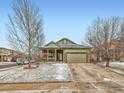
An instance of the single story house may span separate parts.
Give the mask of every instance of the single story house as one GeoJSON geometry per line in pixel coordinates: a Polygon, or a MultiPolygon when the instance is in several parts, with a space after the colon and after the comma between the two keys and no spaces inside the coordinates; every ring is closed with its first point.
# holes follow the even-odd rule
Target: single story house
{"type": "Polygon", "coordinates": [[[80,45],[66,38],[64,38],[56,42],[53,42],[53,41],[47,44],[43,47],[41,48],[42,50],[42,60],[46,61],[47,62],[60,62],[71,63],[75,63],[73,62],[78,63],[86,63],[90,62],[91,51],[91,47],[82,45],[80,45]]]}

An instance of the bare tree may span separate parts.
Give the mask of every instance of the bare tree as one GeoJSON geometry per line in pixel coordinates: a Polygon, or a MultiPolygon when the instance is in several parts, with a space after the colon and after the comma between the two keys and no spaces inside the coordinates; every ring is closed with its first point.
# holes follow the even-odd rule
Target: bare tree
{"type": "Polygon", "coordinates": [[[14,15],[12,16],[9,15],[8,18],[9,16],[9,21],[7,25],[8,31],[8,39],[10,43],[13,47],[15,49],[19,51],[21,51],[27,55],[28,55],[29,66],[30,68],[30,62],[32,58],[32,55],[36,54],[39,55],[39,48],[43,45],[44,41],[43,25],[41,17],[39,13],[39,9],[35,6],[28,0],[15,0],[13,3],[12,10],[13,8],[14,15]]]}
{"type": "Polygon", "coordinates": [[[97,57],[104,57],[106,61],[106,65],[107,67],[109,66],[109,62],[111,57],[110,50],[111,50],[111,46],[115,40],[119,39],[120,34],[120,30],[121,26],[120,28],[121,21],[120,17],[114,17],[116,16],[106,19],[101,18],[97,18],[89,28],[89,29],[86,35],[86,39],[87,43],[94,47],[94,48],[99,56],[97,57]]]}
{"type": "Polygon", "coordinates": [[[124,50],[124,19],[123,17],[121,25],[121,29],[119,30],[121,30],[120,35],[120,40],[119,45],[121,50],[124,50]]]}

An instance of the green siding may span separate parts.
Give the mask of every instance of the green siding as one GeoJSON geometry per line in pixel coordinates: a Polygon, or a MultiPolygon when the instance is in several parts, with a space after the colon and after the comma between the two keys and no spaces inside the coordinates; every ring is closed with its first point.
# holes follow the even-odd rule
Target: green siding
{"type": "Polygon", "coordinates": [[[47,46],[57,46],[53,43],[52,43],[47,46]]]}
{"type": "Polygon", "coordinates": [[[60,41],[56,43],[60,45],[67,44],[65,45],[71,44],[75,44],[73,42],[67,39],[62,39],[64,40],[60,40],[60,41]]]}
{"type": "Polygon", "coordinates": [[[90,49],[66,49],[64,50],[64,55],[66,56],[64,57],[65,62],[67,62],[69,60],[70,61],[71,59],[67,59],[67,56],[68,54],[76,54],[74,55],[75,57],[73,57],[73,55],[69,56],[69,58],[71,57],[73,61],[72,62],[76,61],[75,62],[82,62],[83,63],[83,62],[88,62],[89,63],[90,62],[90,49]],[[75,55],[77,55],[77,57],[75,55]],[[72,57],[71,56],[72,56],[72,57]]]}
{"type": "Polygon", "coordinates": [[[65,53],[68,52],[87,52],[88,54],[89,50],[83,49],[65,49],[64,53],[65,51],[65,53]]]}
{"type": "Polygon", "coordinates": [[[72,53],[74,54],[69,53],[71,54],[67,54],[67,61],[68,63],[72,62],[76,62],[85,63],[87,62],[87,55],[82,53],[76,54],[78,53],[72,53]]]}

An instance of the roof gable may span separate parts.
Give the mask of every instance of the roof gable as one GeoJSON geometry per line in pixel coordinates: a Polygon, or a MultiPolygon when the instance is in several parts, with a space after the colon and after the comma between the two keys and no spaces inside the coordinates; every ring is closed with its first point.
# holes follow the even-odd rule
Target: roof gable
{"type": "Polygon", "coordinates": [[[66,45],[75,44],[77,44],[72,41],[66,38],[64,38],[56,42],[56,44],[61,45],[66,45]]]}
{"type": "Polygon", "coordinates": [[[44,46],[56,46],[58,45],[54,42],[52,41],[46,45],[44,46]]]}

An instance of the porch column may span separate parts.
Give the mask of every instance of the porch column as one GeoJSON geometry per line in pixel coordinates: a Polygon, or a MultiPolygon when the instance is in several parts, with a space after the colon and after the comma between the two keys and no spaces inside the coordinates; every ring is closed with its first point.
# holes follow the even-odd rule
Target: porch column
{"type": "Polygon", "coordinates": [[[49,60],[49,50],[47,48],[47,63],[49,60]]]}
{"type": "Polygon", "coordinates": [[[2,54],[1,59],[2,59],[1,62],[3,62],[3,58],[4,56],[2,54]]]}
{"type": "Polygon", "coordinates": [[[55,50],[55,63],[56,61],[56,48],[55,50]]]}
{"type": "Polygon", "coordinates": [[[3,59],[3,55],[1,55],[1,60],[0,60],[2,63],[3,59]]]}

